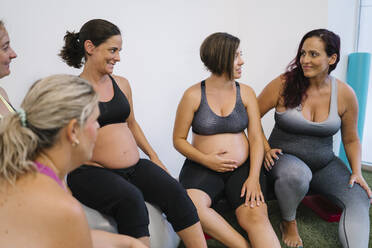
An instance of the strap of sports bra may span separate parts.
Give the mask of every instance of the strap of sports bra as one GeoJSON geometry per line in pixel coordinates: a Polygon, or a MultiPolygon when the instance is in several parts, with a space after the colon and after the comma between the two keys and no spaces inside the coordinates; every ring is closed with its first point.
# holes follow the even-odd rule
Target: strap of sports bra
{"type": "Polygon", "coordinates": [[[15,111],[13,107],[8,103],[4,97],[0,94],[0,99],[5,105],[11,113],[14,113],[15,111]]]}

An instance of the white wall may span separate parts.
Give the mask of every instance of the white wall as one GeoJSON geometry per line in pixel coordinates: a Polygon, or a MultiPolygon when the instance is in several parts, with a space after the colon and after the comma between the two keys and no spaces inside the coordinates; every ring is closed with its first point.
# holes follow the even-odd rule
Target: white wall
{"type": "MultiPolygon", "coordinates": [[[[63,36],[66,30],[78,31],[82,24],[91,18],[104,18],[118,25],[123,34],[122,62],[116,66],[115,73],[127,77],[132,85],[136,117],[154,148],[173,174],[177,176],[184,160],[172,147],[172,132],[175,113],[178,102],[186,88],[208,76],[199,58],[199,46],[206,36],[217,31],[225,31],[240,37],[242,41],[243,58],[246,62],[241,82],[249,83],[258,94],[269,81],[282,72],[295,55],[298,44],[304,33],[315,28],[327,28],[328,20],[328,6],[324,0],[271,0],[267,1],[255,0],[198,0],[118,1],[110,0],[102,1],[92,0],[86,1],[67,0],[63,1],[27,0],[15,0],[2,2],[0,19],[3,19],[10,34],[11,42],[18,55],[11,66],[12,74],[0,81],[1,85],[7,90],[13,103],[18,106],[31,83],[36,79],[55,73],[69,73],[78,74],[79,70],[69,68],[56,56],[63,43],[63,36]]],[[[264,130],[268,134],[273,125],[272,116],[263,119],[264,130]]]]}
{"type": "MultiPolygon", "coordinates": [[[[328,28],[340,36],[341,40],[341,44],[340,61],[337,66],[337,68],[331,74],[336,77],[345,82],[346,82],[347,67],[349,54],[355,52],[355,45],[357,33],[358,15],[358,10],[359,0],[328,0],[328,28]]],[[[334,136],[334,152],[339,155],[339,151],[341,142],[341,136],[340,131],[334,136]]]]}
{"type": "MultiPolygon", "coordinates": [[[[372,53],[372,35],[371,31],[372,15],[372,0],[361,0],[362,7],[361,12],[361,16],[359,44],[357,44],[359,11],[359,0],[328,0],[328,27],[341,36],[341,59],[337,68],[332,74],[344,81],[346,80],[348,57],[349,54],[355,52],[367,52],[372,53]]],[[[372,153],[370,153],[370,147],[372,147],[372,130],[371,126],[372,120],[372,116],[371,112],[372,106],[372,98],[368,97],[362,144],[362,161],[371,163],[372,159],[372,153]]],[[[337,154],[339,151],[339,145],[341,141],[340,134],[339,132],[335,137],[334,142],[334,149],[337,154]]],[[[372,83],[370,83],[369,92],[369,96],[372,96],[372,83]]],[[[372,67],[371,72],[370,78],[372,78],[372,67]]]]}
{"type": "MultiPolygon", "coordinates": [[[[362,0],[361,15],[360,37],[359,40],[358,52],[368,52],[372,54],[372,35],[371,31],[372,17],[372,0],[362,0]]],[[[372,166],[372,155],[371,151],[372,143],[372,86],[372,62],[371,64],[370,73],[369,88],[368,92],[366,112],[364,129],[363,134],[362,161],[368,163],[372,166]]]]}

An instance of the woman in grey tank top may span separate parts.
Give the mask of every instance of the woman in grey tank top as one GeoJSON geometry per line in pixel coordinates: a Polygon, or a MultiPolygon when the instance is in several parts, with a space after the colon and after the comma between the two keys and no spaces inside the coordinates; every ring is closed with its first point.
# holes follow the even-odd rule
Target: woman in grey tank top
{"type": "Polygon", "coordinates": [[[369,209],[372,193],[361,173],[361,149],[357,131],[357,123],[358,109],[356,96],[351,88],[346,84],[329,75],[331,71],[335,69],[339,59],[340,39],[336,34],[324,29],[309,31],[301,40],[296,57],[289,65],[286,72],[268,84],[258,98],[261,116],[265,115],[270,109],[275,108],[275,125],[268,142],[265,138],[265,156],[264,165],[274,183],[275,194],[279,204],[283,221],[280,226],[284,243],[291,247],[302,247],[303,243],[297,230],[296,217],[296,209],[308,190],[323,195],[343,209],[339,225],[339,238],[343,247],[368,248],[369,230],[369,209]],[[333,142],[332,137],[340,128],[345,149],[351,165],[352,173],[348,170],[346,166],[333,152],[333,142]]]}

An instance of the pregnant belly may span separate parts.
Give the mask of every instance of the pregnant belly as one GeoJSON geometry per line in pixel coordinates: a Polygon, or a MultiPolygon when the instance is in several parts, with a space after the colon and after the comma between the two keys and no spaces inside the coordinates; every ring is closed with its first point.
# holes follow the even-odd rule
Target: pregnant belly
{"type": "Polygon", "coordinates": [[[96,163],[104,167],[109,168],[116,169],[129,167],[137,163],[139,159],[139,154],[136,142],[131,132],[126,123],[119,123],[117,124],[111,124],[103,127],[99,130],[93,154],[92,162],[96,163]]]}
{"type": "Polygon", "coordinates": [[[223,152],[221,156],[228,159],[232,159],[238,161],[238,166],[244,163],[247,159],[249,155],[249,145],[248,140],[244,132],[239,133],[229,133],[210,135],[200,135],[193,133],[193,139],[192,144],[195,148],[204,153],[207,154],[218,152],[223,152]]]}

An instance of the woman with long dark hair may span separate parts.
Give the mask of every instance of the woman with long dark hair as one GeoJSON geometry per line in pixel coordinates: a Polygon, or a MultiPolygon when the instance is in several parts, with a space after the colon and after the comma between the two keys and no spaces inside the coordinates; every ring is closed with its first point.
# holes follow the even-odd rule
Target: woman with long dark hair
{"type": "Polygon", "coordinates": [[[284,243],[291,247],[302,247],[303,243],[298,233],[296,221],[296,209],[308,190],[323,195],[343,209],[339,227],[339,237],[343,247],[368,247],[369,231],[369,209],[372,193],[362,175],[361,168],[361,147],[357,132],[357,124],[358,108],[356,96],[351,87],[329,74],[336,68],[340,55],[340,38],[331,31],[324,29],[317,29],[309,32],[302,38],[295,58],[289,66],[286,72],[275,79],[267,85],[258,98],[261,116],[265,115],[270,109],[275,108],[275,125],[268,142],[265,138],[265,158],[264,165],[274,182],[275,195],[278,200],[283,220],[280,226],[284,243]],[[340,128],[346,153],[351,166],[351,174],[346,166],[333,152],[333,136],[340,128]]]}

